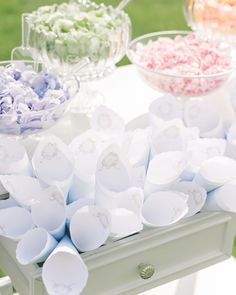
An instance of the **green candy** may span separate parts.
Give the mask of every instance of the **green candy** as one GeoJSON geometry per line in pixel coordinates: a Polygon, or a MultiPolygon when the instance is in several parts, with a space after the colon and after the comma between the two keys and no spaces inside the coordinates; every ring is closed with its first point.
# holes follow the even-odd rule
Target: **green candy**
{"type": "Polygon", "coordinates": [[[64,3],[59,5],[55,4],[50,6],[44,6],[33,12],[29,15],[27,20],[30,27],[30,32],[29,45],[42,56],[46,55],[50,58],[63,62],[72,64],[77,62],[82,58],[88,57],[92,63],[96,64],[102,59],[112,58],[112,54],[114,54],[114,42],[122,42],[124,32],[129,35],[128,29],[130,25],[129,17],[123,11],[119,11],[112,7],[101,4],[99,5],[89,1],[85,4],[83,2],[74,0],[69,3],[64,3]]]}

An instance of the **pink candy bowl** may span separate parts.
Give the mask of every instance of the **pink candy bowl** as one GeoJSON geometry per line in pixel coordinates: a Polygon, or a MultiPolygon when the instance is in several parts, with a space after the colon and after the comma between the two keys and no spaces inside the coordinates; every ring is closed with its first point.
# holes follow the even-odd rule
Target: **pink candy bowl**
{"type": "Polygon", "coordinates": [[[217,41],[210,41],[191,32],[181,31],[167,31],[165,32],[160,32],[144,35],[133,40],[129,45],[127,55],[131,62],[136,66],[138,71],[145,82],[153,88],[161,92],[169,93],[175,96],[185,98],[197,96],[204,96],[222,87],[228,80],[233,71],[230,48],[225,44],[221,44],[217,41]]]}

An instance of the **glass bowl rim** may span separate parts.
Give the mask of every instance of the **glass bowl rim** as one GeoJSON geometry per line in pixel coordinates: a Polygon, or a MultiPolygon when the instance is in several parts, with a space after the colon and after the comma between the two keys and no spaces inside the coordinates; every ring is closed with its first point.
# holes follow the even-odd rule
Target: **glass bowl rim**
{"type": "MultiPolygon", "coordinates": [[[[26,113],[18,114],[17,113],[17,117],[21,117],[34,115],[38,114],[37,115],[53,112],[54,112],[58,109],[64,105],[65,108],[74,98],[75,97],[71,97],[58,105],[55,106],[50,108],[37,111],[34,110],[26,113]]],[[[33,60],[3,60],[5,61],[0,61],[0,67],[4,64],[8,65],[12,63],[17,62],[28,63],[41,65],[45,67],[47,70],[47,67],[41,62],[40,62],[33,60]]],[[[16,114],[12,114],[6,113],[4,114],[0,114],[0,118],[10,118],[14,116],[16,114]]],[[[78,79],[76,79],[76,76],[73,76],[77,82],[78,84],[78,92],[80,88],[80,84],[78,79]]],[[[61,97],[59,94],[59,96],[55,98],[59,98],[61,97]]]]}
{"type": "Polygon", "coordinates": [[[146,71],[151,73],[160,75],[171,78],[187,78],[191,79],[208,78],[215,78],[224,76],[232,74],[235,70],[236,68],[233,64],[233,60],[231,65],[231,69],[228,70],[220,73],[211,74],[199,75],[188,75],[172,74],[166,73],[160,70],[153,70],[146,67],[140,63],[139,63],[133,60],[132,54],[133,53],[137,54],[132,50],[131,51],[131,47],[139,42],[139,41],[150,38],[155,37],[167,35],[188,35],[192,33],[197,35],[201,34],[198,32],[182,30],[171,30],[167,31],[162,31],[154,32],[142,35],[134,39],[129,43],[128,48],[126,54],[129,59],[134,65],[139,67],[146,71]]]}

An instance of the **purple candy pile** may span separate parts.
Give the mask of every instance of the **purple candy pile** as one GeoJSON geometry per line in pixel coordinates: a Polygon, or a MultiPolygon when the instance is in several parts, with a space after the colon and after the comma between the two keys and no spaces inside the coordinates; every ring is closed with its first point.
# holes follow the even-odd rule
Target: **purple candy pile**
{"type": "Polygon", "coordinates": [[[70,98],[68,91],[64,89],[62,84],[56,76],[49,73],[44,69],[38,71],[34,69],[35,64],[32,62],[13,62],[4,66],[0,66],[0,133],[7,133],[16,134],[29,133],[52,126],[62,114],[65,110],[67,103],[70,98]]]}

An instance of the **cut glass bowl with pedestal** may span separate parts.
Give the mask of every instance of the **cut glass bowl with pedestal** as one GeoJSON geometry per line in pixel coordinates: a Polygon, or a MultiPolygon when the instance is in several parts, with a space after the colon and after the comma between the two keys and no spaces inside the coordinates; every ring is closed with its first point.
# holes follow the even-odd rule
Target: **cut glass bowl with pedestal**
{"type": "Polygon", "coordinates": [[[127,54],[130,60],[136,67],[140,75],[147,84],[160,92],[170,94],[182,100],[188,99],[192,97],[200,97],[205,96],[221,88],[229,79],[233,71],[233,63],[231,55],[231,50],[228,44],[214,40],[209,40],[202,36],[192,32],[184,31],[168,31],[164,32],[158,32],[145,35],[131,41],[127,54]]]}
{"type": "Polygon", "coordinates": [[[66,111],[70,103],[79,90],[79,81],[73,76],[68,76],[66,80],[60,78],[49,71],[40,63],[33,61],[14,60],[0,62],[0,133],[13,136],[23,136],[42,131],[51,127],[59,120],[66,111]]]}
{"type": "Polygon", "coordinates": [[[22,46],[13,50],[12,54],[13,58],[21,53],[30,55],[34,60],[40,61],[64,77],[72,73],[78,77],[81,82],[81,89],[75,108],[79,112],[87,113],[91,111],[103,101],[103,95],[92,88],[90,81],[96,80],[104,77],[113,71],[117,62],[121,60],[125,54],[131,35],[131,23],[127,14],[121,10],[102,4],[97,4],[88,0],[75,0],[68,3],[57,4],[41,7],[37,10],[29,14],[24,14],[22,18],[22,46]]]}

